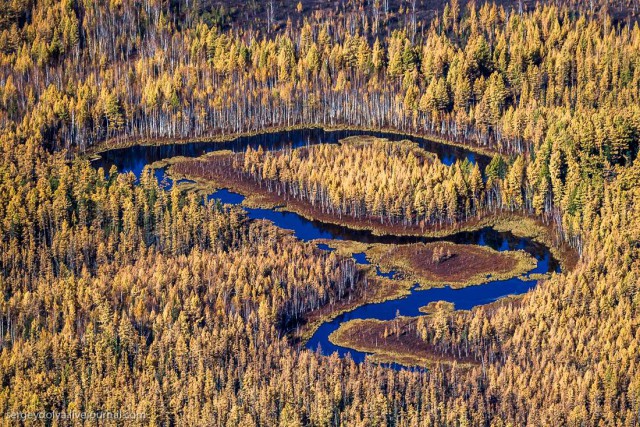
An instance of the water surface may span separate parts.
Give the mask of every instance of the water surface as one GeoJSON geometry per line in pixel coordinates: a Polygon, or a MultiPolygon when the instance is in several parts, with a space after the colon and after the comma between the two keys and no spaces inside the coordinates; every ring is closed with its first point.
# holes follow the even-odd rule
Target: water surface
{"type": "MultiPolygon", "coordinates": [[[[301,147],[313,144],[334,143],[343,138],[356,135],[370,135],[384,137],[394,141],[408,139],[415,141],[426,150],[436,154],[443,163],[450,165],[457,160],[467,160],[484,168],[490,159],[461,148],[433,142],[426,139],[382,132],[348,131],[325,131],[321,129],[303,129],[299,130],[241,137],[225,142],[211,142],[150,146],[136,146],[112,150],[102,153],[100,158],[93,161],[94,167],[102,167],[107,173],[113,165],[122,173],[131,172],[139,178],[144,168],[154,162],[177,156],[196,157],[215,150],[230,150],[241,152],[250,146],[255,149],[259,146],[269,150],[301,147]]],[[[318,239],[339,240],[351,240],[367,243],[404,244],[444,240],[460,244],[471,244],[489,247],[499,251],[514,250],[525,250],[537,259],[537,266],[527,274],[554,272],[560,271],[559,263],[553,258],[546,247],[529,239],[517,237],[507,232],[499,232],[490,228],[469,232],[460,232],[441,238],[432,238],[412,236],[375,235],[367,230],[354,230],[347,227],[310,220],[294,213],[271,209],[245,208],[250,219],[270,220],[278,227],[289,230],[300,240],[309,241],[318,239]]],[[[504,296],[522,294],[534,287],[536,282],[517,277],[506,280],[491,280],[486,283],[461,289],[453,289],[447,286],[420,291],[417,284],[408,296],[399,299],[364,305],[337,317],[333,320],[322,324],[307,343],[307,347],[314,350],[320,349],[324,355],[337,352],[342,356],[350,355],[355,361],[361,362],[367,354],[335,345],[329,341],[329,336],[344,322],[356,319],[392,320],[398,314],[404,316],[416,316],[422,314],[418,309],[434,301],[447,301],[453,303],[457,309],[468,309],[492,302],[504,296]]],[[[223,189],[209,195],[208,200],[215,199],[226,204],[240,205],[244,199],[242,195],[223,189]]],[[[158,168],[154,172],[157,179],[168,189],[173,185],[164,168],[158,168]]],[[[357,263],[368,264],[365,254],[356,252],[353,256],[357,263]]],[[[383,272],[376,266],[377,275],[394,278],[395,272],[383,272]]],[[[331,250],[327,244],[318,244],[319,249],[331,250]]],[[[179,179],[178,183],[191,181],[179,179]]]]}

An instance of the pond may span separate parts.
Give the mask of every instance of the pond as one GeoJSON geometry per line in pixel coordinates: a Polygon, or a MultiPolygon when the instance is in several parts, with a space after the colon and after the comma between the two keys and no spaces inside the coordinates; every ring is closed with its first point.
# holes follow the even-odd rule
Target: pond
{"type": "MultiPolygon", "coordinates": [[[[138,179],[145,166],[157,161],[177,156],[194,157],[216,150],[244,151],[248,146],[274,150],[323,143],[334,143],[343,138],[355,135],[373,135],[395,140],[409,139],[418,142],[425,150],[435,153],[442,162],[449,165],[460,159],[466,159],[484,168],[490,159],[461,148],[440,144],[421,138],[408,137],[404,135],[379,132],[349,131],[326,131],[314,128],[241,137],[225,142],[181,143],[158,146],[137,146],[111,150],[103,153],[93,163],[95,167],[102,167],[107,173],[112,166],[116,166],[119,172],[133,172],[138,179]]],[[[492,302],[504,296],[522,294],[534,287],[537,281],[516,277],[506,280],[490,280],[483,284],[454,290],[448,286],[422,290],[416,284],[408,296],[379,303],[367,304],[345,313],[321,325],[305,346],[316,351],[319,347],[324,355],[337,352],[342,356],[350,355],[357,362],[364,361],[365,353],[331,344],[328,337],[344,322],[356,319],[392,320],[398,314],[405,316],[421,315],[419,308],[425,306],[430,302],[442,300],[453,303],[457,309],[468,309],[492,302]]],[[[367,243],[402,244],[437,241],[442,240],[460,244],[471,244],[490,247],[499,251],[523,249],[537,259],[537,266],[525,275],[560,271],[559,263],[552,257],[548,248],[527,238],[519,238],[507,232],[499,232],[490,228],[469,232],[460,232],[441,238],[431,238],[412,236],[375,235],[369,231],[351,229],[347,227],[310,220],[294,213],[272,209],[246,208],[249,218],[270,220],[278,227],[292,231],[297,238],[304,241],[319,239],[351,240],[367,243]]],[[[217,199],[222,203],[240,205],[244,199],[243,195],[223,189],[209,195],[208,199],[217,199]]],[[[165,174],[165,169],[156,169],[155,176],[168,190],[173,184],[165,174]]],[[[370,263],[363,254],[353,254],[355,261],[361,264],[370,263]]],[[[377,268],[377,274],[392,278],[395,272],[382,272],[377,268]]],[[[319,244],[320,249],[331,250],[326,244],[319,244]]]]}

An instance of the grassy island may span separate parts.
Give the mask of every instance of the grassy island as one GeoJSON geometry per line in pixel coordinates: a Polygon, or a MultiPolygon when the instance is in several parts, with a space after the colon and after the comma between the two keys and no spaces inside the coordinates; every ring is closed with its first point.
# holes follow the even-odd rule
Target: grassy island
{"type": "Polygon", "coordinates": [[[347,322],[329,336],[330,341],[337,345],[372,354],[372,360],[381,363],[397,363],[407,366],[424,366],[428,367],[436,363],[455,363],[460,367],[470,367],[478,364],[472,357],[448,357],[441,355],[434,345],[422,339],[419,334],[420,317],[407,317],[401,316],[391,321],[382,321],[374,319],[358,319],[347,322]]]}
{"type": "MultiPolygon", "coordinates": [[[[500,252],[487,247],[475,245],[457,244],[445,241],[428,243],[420,243],[401,245],[369,244],[347,241],[323,241],[322,242],[335,249],[339,255],[347,256],[356,253],[364,253],[370,262],[378,265],[382,272],[394,271],[399,279],[410,284],[418,283],[425,288],[447,284],[454,288],[476,285],[492,280],[501,280],[525,274],[536,266],[536,260],[524,251],[510,251],[500,252]]],[[[375,270],[371,268],[371,273],[375,275],[375,270]]]]}
{"type": "MultiPolygon", "coordinates": [[[[447,285],[456,288],[477,285],[492,280],[500,280],[521,275],[535,267],[536,260],[524,251],[515,251],[499,252],[490,248],[473,245],[464,245],[445,242],[422,243],[402,245],[368,244],[352,241],[320,240],[316,243],[323,243],[335,250],[336,256],[347,257],[357,253],[364,253],[371,264],[357,266],[365,278],[349,297],[308,314],[293,335],[294,341],[306,341],[323,322],[329,321],[339,315],[365,304],[380,302],[400,298],[408,294],[415,283],[419,283],[422,289],[447,285]],[[396,274],[393,279],[376,275],[376,266],[385,272],[393,270],[396,274]]],[[[427,313],[431,312],[431,307],[425,307],[423,311],[427,313]]],[[[360,349],[347,344],[339,344],[347,347],[360,349]]]]}

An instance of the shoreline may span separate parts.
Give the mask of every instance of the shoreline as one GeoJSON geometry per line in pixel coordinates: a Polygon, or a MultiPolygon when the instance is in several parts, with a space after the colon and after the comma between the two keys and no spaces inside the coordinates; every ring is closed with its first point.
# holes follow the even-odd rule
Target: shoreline
{"type": "MultiPolygon", "coordinates": [[[[358,264],[357,267],[363,276],[361,280],[368,279],[367,287],[356,289],[353,295],[349,295],[346,301],[337,301],[332,307],[326,306],[307,314],[305,322],[297,325],[291,333],[294,342],[304,345],[313,335],[322,324],[333,320],[340,315],[368,304],[381,303],[397,299],[410,295],[415,286],[420,290],[449,286],[453,289],[461,289],[467,287],[481,285],[489,281],[502,280],[514,277],[520,277],[536,267],[530,264],[532,257],[528,254],[520,254],[520,251],[495,252],[493,249],[481,247],[482,251],[494,256],[499,254],[510,257],[515,257],[515,263],[509,271],[499,272],[488,277],[482,271],[471,274],[465,281],[456,283],[448,283],[446,276],[438,280],[433,280],[417,283],[420,279],[420,274],[412,271],[405,271],[406,276],[398,279],[392,279],[376,275],[376,259],[370,264],[358,264]]],[[[328,244],[341,257],[350,257],[355,253],[361,252],[362,246],[375,247],[389,246],[393,249],[400,245],[366,244],[350,241],[333,241],[334,245],[328,244]]],[[[458,244],[447,242],[447,245],[457,246],[459,250],[470,250],[475,251],[475,245],[458,244]]],[[[311,242],[327,244],[326,240],[320,239],[311,242]]],[[[434,242],[426,245],[437,245],[440,243],[434,242]]],[[[407,244],[411,246],[416,244],[407,244]]]]}
{"type": "Polygon", "coordinates": [[[537,263],[534,257],[522,250],[497,251],[489,247],[443,241],[424,243],[394,244],[364,244],[348,241],[318,240],[336,251],[340,256],[352,256],[356,253],[364,253],[371,266],[378,266],[383,273],[393,271],[400,277],[394,280],[405,281],[410,287],[418,282],[420,290],[442,287],[444,283],[453,289],[457,289],[484,284],[490,281],[505,280],[517,277],[522,278],[536,267],[537,263]],[[432,262],[433,251],[439,248],[449,250],[453,253],[450,258],[442,261],[432,262]]]}
{"type": "Polygon", "coordinates": [[[359,270],[367,277],[368,282],[364,289],[360,288],[355,290],[355,295],[350,295],[346,298],[333,304],[333,306],[326,305],[319,309],[308,313],[305,317],[305,323],[300,323],[296,325],[288,332],[291,342],[304,347],[320,327],[323,323],[329,322],[341,315],[368,304],[381,303],[392,300],[399,299],[410,294],[412,286],[407,286],[406,282],[396,281],[381,277],[368,277],[367,267],[359,270]]]}
{"type": "MultiPolygon", "coordinates": [[[[404,228],[392,230],[372,230],[369,223],[365,224],[358,223],[355,219],[350,224],[328,216],[319,218],[301,205],[291,203],[292,199],[284,199],[248,180],[235,179],[231,174],[224,179],[213,179],[177,172],[173,167],[182,160],[196,163],[198,158],[171,158],[158,163],[160,167],[168,166],[167,174],[175,181],[185,178],[194,182],[177,185],[186,191],[198,191],[204,194],[209,194],[215,190],[225,188],[245,196],[242,206],[256,208],[264,208],[295,213],[311,221],[318,221],[352,229],[368,231],[375,235],[410,236],[432,238],[440,238],[464,231],[474,231],[490,226],[499,231],[508,231],[519,237],[525,237],[545,245],[560,264],[563,271],[572,269],[576,258],[553,243],[551,226],[543,224],[540,219],[513,213],[498,212],[445,229],[418,231],[404,228]]],[[[303,323],[293,326],[289,331],[290,338],[294,344],[303,345],[310,339],[320,326],[342,314],[367,304],[377,303],[400,298],[410,293],[415,281],[392,280],[375,276],[371,272],[375,266],[358,266],[368,276],[369,288],[365,290],[358,290],[344,301],[337,302],[308,314],[303,323]],[[371,284],[376,288],[371,293],[371,284]]],[[[228,155],[229,151],[216,151],[204,155],[209,158],[228,155]]],[[[549,275],[544,274],[530,280],[536,280],[549,275]]],[[[495,277],[489,280],[500,279],[495,277]]]]}
{"type": "Polygon", "coordinates": [[[415,325],[422,316],[431,317],[438,313],[450,316],[453,312],[482,310],[490,314],[500,307],[508,305],[519,306],[526,294],[507,295],[495,301],[466,310],[455,309],[452,303],[444,302],[431,302],[418,310],[424,314],[417,316],[403,316],[390,320],[366,319],[354,319],[343,323],[327,337],[332,344],[368,354],[375,363],[396,363],[407,366],[415,366],[428,367],[434,363],[455,364],[459,367],[471,368],[481,363],[469,356],[460,358],[453,355],[444,355],[436,353],[432,346],[413,334],[417,334],[415,325]]]}
{"type": "Polygon", "coordinates": [[[417,336],[416,326],[419,317],[400,316],[393,320],[383,321],[375,319],[355,319],[341,324],[339,328],[329,335],[329,340],[332,344],[365,353],[369,353],[368,357],[377,363],[395,363],[405,366],[415,366],[428,368],[434,364],[442,363],[447,364],[454,364],[462,368],[470,368],[481,364],[470,357],[456,357],[452,355],[444,355],[438,354],[433,345],[427,343],[417,336]]]}
{"type": "Polygon", "coordinates": [[[334,125],[300,124],[299,125],[266,127],[260,130],[229,133],[221,133],[207,136],[182,138],[161,137],[157,138],[139,137],[140,138],[129,137],[124,139],[118,138],[112,138],[88,147],[85,151],[77,154],[93,159],[103,153],[108,151],[136,146],[161,146],[174,144],[209,143],[221,143],[244,137],[249,137],[301,130],[321,130],[326,132],[345,131],[374,132],[387,133],[402,137],[424,139],[436,143],[456,148],[464,149],[476,154],[491,158],[497,154],[509,155],[483,146],[471,145],[447,139],[441,136],[424,133],[404,131],[389,127],[377,128],[373,127],[349,125],[334,125]]]}
{"type": "MultiPolygon", "coordinates": [[[[192,179],[193,183],[175,184],[180,189],[207,193],[223,188],[242,194],[246,197],[242,205],[248,207],[267,208],[295,213],[311,221],[318,221],[356,230],[369,231],[372,235],[409,236],[431,238],[442,238],[457,233],[478,230],[485,227],[492,227],[499,231],[508,231],[517,236],[529,238],[547,246],[555,259],[561,264],[563,270],[570,270],[575,262],[574,257],[565,249],[555,244],[550,224],[545,224],[538,218],[526,215],[502,211],[491,212],[485,215],[438,229],[400,226],[389,224],[378,225],[376,221],[345,217],[338,219],[327,213],[320,215],[312,209],[305,207],[302,201],[283,198],[248,180],[234,179],[232,170],[225,178],[208,179],[188,174],[176,172],[175,165],[185,162],[196,162],[208,157],[231,156],[233,152],[226,150],[209,152],[202,157],[173,157],[157,161],[150,165],[153,169],[167,167],[167,175],[177,182],[180,178],[192,179]]],[[[375,265],[365,266],[359,265],[358,269],[366,275],[369,284],[364,287],[360,286],[343,299],[307,314],[302,323],[293,326],[287,333],[292,343],[304,346],[321,325],[345,313],[367,304],[376,303],[397,299],[409,294],[415,283],[410,274],[410,279],[393,280],[375,276],[375,265]]],[[[328,128],[302,126],[245,134],[222,135],[217,138],[190,139],[179,142],[167,139],[165,144],[152,141],[148,144],[137,142],[117,147],[109,147],[95,154],[136,145],[146,145],[159,146],[173,143],[210,142],[224,142],[244,136],[273,133],[299,129],[328,128]]],[[[475,285],[499,278],[493,276],[489,278],[472,280],[451,287],[462,287],[475,285]]],[[[384,354],[378,354],[375,359],[384,362],[400,361],[408,355],[386,359],[384,354]]],[[[421,283],[421,288],[437,287],[440,280],[421,283]]],[[[454,147],[458,146],[473,152],[469,147],[444,141],[443,144],[454,147]]],[[[358,347],[351,345],[342,345],[361,352],[358,347]]],[[[454,358],[450,361],[436,356],[439,361],[453,362],[454,358]]],[[[342,127],[330,130],[350,130],[342,127]]],[[[332,335],[342,329],[342,324],[332,335]]],[[[518,276],[519,274],[507,274],[511,277],[518,276]]],[[[385,130],[371,130],[375,132],[385,132],[385,130]]],[[[432,357],[420,359],[432,361],[432,357]]],[[[425,136],[415,135],[421,139],[425,136]]]]}

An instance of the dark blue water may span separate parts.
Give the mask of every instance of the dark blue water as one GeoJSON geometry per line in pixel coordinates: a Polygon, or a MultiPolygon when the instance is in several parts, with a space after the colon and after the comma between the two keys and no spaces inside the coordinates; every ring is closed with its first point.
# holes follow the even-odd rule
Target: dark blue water
{"type": "MultiPolygon", "coordinates": [[[[303,241],[308,241],[321,239],[350,240],[366,243],[396,244],[423,243],[438,241],[447,241],[460,244],[476,244],[482,246],[488,246],[496,250],[522,249],[539,256],[549,252],[545,246],[525,238],[519,238],[507,232],[498,232],[490,228],[474,231],[456,233],[440,238],[412,236],[378,235],[366,230],[355,230],[344,226],[309,220],[295,213],[270,209],[244,207],[250,219],[259,220],[269,220],[282,229],[291,230],[296,237],[303,241]]],[[[245,198],[243,195],[224,189],[216,191],[208,196],[208,200],[218,200],[224,204],[240,205],[245,198]]],[[[358,263],[368,263],[364,254],[356,254],[358,263]]],[[[322,248],[329,248],[326,244],[322,248]]],[[[555,268],[558,263],[553,263],[555,268]]]]}
{"type": "Polygon", "coordinates": [[[376,266],[376,274],[381,277],[384,277],[390,279],[394,279],[396,274],[396,272],[392,270],[393,271],[386,272],[382,272],[378,266],[376,266]]]}
{"type": "Polygon", "coordinates": [[[264,149],[275,150],[287,148],[294,148],[323,143],[336,143],[341,139],[351,136],[368,135],[386,138],[392,141],[397,141],[407,139],[417,142],[425,150],[436,154],[443,163],[451,165],[458,159],[462,160],[466,159],[472,163],[478,163],[482,171],[488,165],[490,158],[459,147],[438,143],[424,138],[410,137],[400,134],[384,132],[370,132],[353,130],[331,131],[325,131],[321,129],[303,129],[290,131],[260,134],[251,136],[239,137],[230,141],[218,142],[200,142],[152,146],[143,145],[111,150],[99,154],[100,158],[93,161],[95,168],[102,167],[108,173],[111,166],[115,164],[120,172],[132,172],[139,177],[144,167],[157,161],[177,156],[192,157],[197,157],[209,152],[219,150],[231,150],[237,152],[243,152],[249,146],[256,150],[261,145],[264,149]]]}
{"type": "MultiPolygon", "coordinates": [[[[320,348],[323,354],[331,354],[337,351],[342,357],[348,354],[355,362],[362,362],[367,353],[335,345],[329,341],[329,336],[344,322],[357,319],[393,320],[398,312],[401,316],[417,316],[422,314],[419,309],[433,301],[447,301],[453,303],[457,309],[470,309],[476,306],[487,304],[507,295],[516,295],[525,293],[535,286],[536,280],[524,280],[517,277],[506,280],[495,280],[479,285],[454,290],[448,286],[423,290],[416,285],[408,296],[400,299],[365,305],[343,314],[321,325],[305,346],[313,350],[320,348]]],[[[365,231],[351,229],[308,220],[294,213],[262,209],[245,208],[250,219],[268,219],[280,228],[292,230],[295,236],[304,241],[319,239],[354,240],[369,243],[389,243],[401,244],[442,240],[463,244],[474,244],[490,247],[498,251],[525,250],[537,259],[537,266],[525,276],[536,273],[560,272],[559,264],[551,256],[547,248],[529,239],[516,237],[509,233],[498,232],[489,227],[472,232],[457,233],[440,239],[405,236],[377,236],[365,231]]],[[[226,204],[240,204],[244,197],[223,188],[210,195],[209,199],[217,199],[226,204]]],[[[358,264],[371,264],[364,253],[354,253],[353,258],[358,264]]],[[[396,271],[382,272],[376,265],[376,274],[393,280],[396,271]]],[[[318,244],[319,249],[330,250],[327,244],[318,244]]]]}
{"type": "Polygon", "coordinates": [[[362,252],[360,253],[356,253],[352,254],[353,257],[357,264],[368,265],[370,264],[370,261],[366,258],[366,254],[362,252]]]}
{"type": "MultiPolygon", "coordinates": [[[[369,265],[372,263],[366,258],[366,254],[361,252],[362,253],[357,253],[351,254],[357,264],[365,265],[369,265]]],[[[387,272],[383,272],[377,265],[376,268],[376,274],[381,277],[386,277],[384,278],[392,279],[396,276],[396,272],[392,270],[387,272]]]]}
{"type": "MultiPolygon", "coordinates": [[[[102,167],[107,173],[113,165],[121,172],[132,172],[139,178],[144,168],[153,162],[176,156],[195,157],[211,151],[227,149],[241,152],[248,146],[274,150],[320,143],[334,143],[345,137],[365,134],[383,137],[393,140],[410,139],[416,141],[425,149],[436,154],[443,163],[450,165],[459,159],[466,159],[472,163],[477,162],[483,170],[490,158],[459,148],[436,143],[423,139],[394,134],[356,131],[325,131],[318,129],[302,130],[243,137],[227,142],[194,143],[157,146],[137,146],[109,151],[101,154],[101,158],[94,161],[94,167],[102,167]]],[[[537,267],[527,274],[561,271],[559,265],[545,246],[525,238],[518,238],[510,233],[498,232],[490,228],[469,232],[460,232],[441,238],[431,238],[412,236],[374,235],[370,231],[355,230],[342,226],[308,220],[294,213],[270,209],[244,208],[251,219],[269,220],[282,229],[291,230],[296,237],[304,241],[320,239],[351,240],[367,243],[402,244],[443,240],[461,244],[475,244],[489,247],[501,251],[521,249],[526,251],[537,259],[537,267]]],[[[308,348],[315,350],[320,347],[325,355],[337,352],[342,356],[349,354],[356,361],[362,361],[367,354],[334,345],[327,338],[344,322],[355,319],[368,319],[391,320],[398,314],[405,316],[416,316],[422,314],[418,309],[431,302],[443,300],[453,303],[457,309],[470,309],[478,305],[487,304],[505,296],[525,293],[533,287],[536,282],[513,278],[508,280],[490,281],[484,284],[460,289],[452,289],[447,286],[420,291],[416,285],[408,296],[396,300],[364,305],[323,324],[306,344],[308,348]]],[[[242,195],[223,189],[208,196],[208,200],[215,199],[227,204],[240,205],[244,199],[242,195]]],[[[165,169],[159,168],[153,172],[165,189],[170,189],[174,183],[165,175],[165,169]]],[[[362,264],[370,264],[363,252],[352,255],[356,262],[362,264]]],[[[377,274],[393,279],[397,272],[383,272],[376,266],[377,274]]],[[[319,249],[332,250],[327,244],[318,244],[319,249]]],[[[179,183],[193,181],[180,179],[179,183]]]]}
{"type": "MultiPolygon", "coordinates": [[[[458,289],[453,289],[448,286],[423,290],[419,289],[417,283],[409,295],[400,299],[364,305],[346,313],[340,315],[331,321],[322,324],[307,343],[307,347],[313,350],[320,348],[323,354],[331,354],[335,352],[344,357],[348,354],[355,362],[362,362],[367,354],[362,352],[336,345],[329,341],[329,336],[340,327],[342,323],[356,319],[366,319],[393,320],[397,314],[404,316],[418,316],[423,314],[418,310],[431,302],[440,301],[445,301],[453,303],[456,309],[470,309],[476,306],[493,302],[507,295],[516,295],[525,293],[535,286],[536,280],[523,280],[516,277],[506,280],[500,280],[490,281],[484,284],[458,289]]],[[[548,252],[542,256],[537,258],[538,262],[536,267],[526,275],[537,273],[546,273],[550,271],[560,271],[548,252]]]]}
{"type": "MultiPolygon", "coordinates": [[[[243,207],[247,212],[250,219],[268,220],[272,222],[280,228],[293,231],[295,236],[300,240],[307,241],[318,239],[342,239],[338,236],[334,236],[329,230],[324,230],[321,223],[309,220],[297,214],[289,212],[270,209],[243,207]]],[[[245,197],[240,194],[232,192],[226,189],[221,189],[213,193],[206,198],[209,200],[218,200],[224,204],[230,204],[237,205],[241,204],[245,197]]]]}

